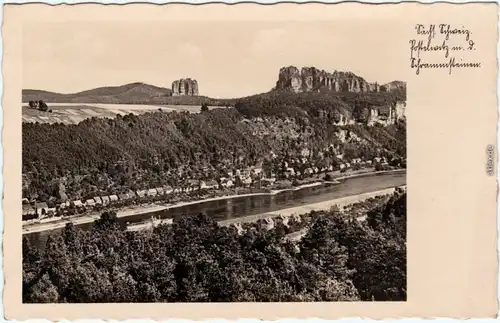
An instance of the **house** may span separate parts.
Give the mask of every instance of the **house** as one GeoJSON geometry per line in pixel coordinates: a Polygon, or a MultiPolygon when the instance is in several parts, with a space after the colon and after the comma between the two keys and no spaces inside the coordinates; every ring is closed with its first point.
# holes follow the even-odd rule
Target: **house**
{"type": "Polygon", "coordinates": [[[255,174],[257,175],[262,173],[263,171],[264,170],[260,167],[255,167],[253,170],[254,174],[255,174]]]}
{"type": "Polygon", "coordinates": [[[192,180],[188,180],[187,184],[189,189],[190,188],[192,188],[188,191],[197,190],[198,190],[200,185],[200,182],[198,180],[194,180],[190,179],[192,180]]]}
{"type": "Polygon", "coordinates": [[[35,202],[35,207],[36,213],[38,216],[45,215],[47,213],[48,207],[47,203],[43,202],[37,202],[36,204],[35,202]]]}
{"type": "Polygon", "coordinates": [[[147,194],[149,196],[153,197],[157,195],[157,193],[156,189],[152,188],[150,189],[148,189],[147,194]]]}
{"type": "Polygon", "coordinates": [[[316,175],[319,171],[319,168],[317,167],[313,167],[313,170],[316,175]]]}
{"type": "Polygon", "coordinates": [[[165,193],[164,189],[162,188],[164,187],[158,187],[156,188],[155,188],[159,196],[160,195],[164,195],[165,193]]]}
{"type": "Polygon", "coordinates": [[[308,168],[304,170],[304,174],[307,175],[311,175],[313,173],[313,169],[312,168],[308,168]]]}
{"type": "Polygon", "coordinates": [[[268,186],[274,184],[276,182],[276,178],[272,177],[270,178],[263,178],[261,181],[261,185],[266,186],[268,186]]]}
{"type": "Polygon", "coordinates": [[[110,200],[108,196],[104,196],[102,197],[101,197],[103,205],[108,205],[110,204],[110,200]]]}
{"type": "Polygon", "coordinates": [[[103,203],[101,198],[99,197],[94,197],[94,201],[96,205],[102,205],[103,203]]]}
{"type": "Polygon", "coordinates": [[[211,180],[205,183],[205,187],[208,189],[214,189],[218,188],[218,184],[217,181],[213,180],[211,180]]]}
{"type": "Polygon", "coordinates": [[[351,164],[350,163],[346,163],[345,165],[348,170],[351,166],[351,164]]]}
{"type": "Polygon", "coordinates": [[[221,179],[221,186],[229,188],[229,187],[233,187],[234,185],[233,181],[230,179],[225,179],[223,182],[221,179]]]}
{"type": "Polygon", "coordinates": [[[128,193],[122,193],[118,195],[119,199],[122,200],[128,200],[130,198],[128,193]]]}
{"type": "Polygon", "coordinates": [[[85,205],[91,207],[95,206],[95,202],[94,199],[88,199],[87,201],[86,199],[85,205]]]}
{"type": "Polygon", "coordinates": [[[346,168],[346,165],[344,164],[340,164],[340,169],[342,170],[346,168]]]}
{"type": "Polygon", "coordinates": [[[366,161],[366,165],[369,166],[373,165],[372,164],[372,162],[373,161],[370,160],[366,161]]]}
{"type": "Polygon", "coordinates": [[[117,195],[111,195],[109,196],[110,202],[117,202],[119,200],[117,195]]]}
{"type": "Polygon", "coordinates": [[[243,185],[247,186],[251,185],[252,181],[253,180],[249,177],[244,177],[240,179],[242,180],[241,181],[243,185]]]}
{"type": "Polygon", "coordinates": [[[56,213],[56,208],[48,208],[47,210],[47,214],[49,215],[53,215],[52,216],[56,213]]]}
{"type": "Polygon", "coordinates": [[[164,187],[164,190],[165,194],[170,194],[174,192],[174,189],[170,186],[168,185],[164,187]]]}
{"type": "Polygon", "coordinates": [[[74,206],[77,207],[82,207],[83,205],[83,204],[80,200],[77,200],[73,201],[74,206]]]}
{"type": "Polygon", "coordinates": [[[68,201],[62,203],[58,206],[62,209],[66,208],[70,206],[70,202],[68,201]]]}
{"type": "Polygon", "coordinates": [[[28,204],[24,204],[23,206],[22,204],[22,214],[23,216],[26,215],[36,214],[37,213],[35,209],[34,209],[32,205],[28,204]]]}
{"type": "Polygon", "coordinates": [[[146,190],[138,190],[136,193],[139,198],[144,198],[146,196],[147,192],[146,190]]]}
{"type": "Polygon", "coordinates": [[[380,163],[382,159],[379,157],[375,157],[373,163],[375,164],[376,163],[380,163]]]}

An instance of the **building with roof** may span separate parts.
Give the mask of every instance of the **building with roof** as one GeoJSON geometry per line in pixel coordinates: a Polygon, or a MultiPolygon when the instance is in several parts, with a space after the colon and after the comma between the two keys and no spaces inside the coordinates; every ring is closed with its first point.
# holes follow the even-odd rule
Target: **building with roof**
{"type": "Polygon", "coordinates": [[[104,196],[102,197],[101,197],[103,205],[109,205],[111,201],[110,200],[109,196],[104,196]]]}
{"type": "Polygon", "coordinates": [[[45,215],[47,212],[49,208],[46,202],[38,202],[34,204],[36,205],[35,206],[36,212],[38,216],[45,215]]]}
{"type": "Polygon", "coordinates": [[[62,209],[69,207],[71,203],[68,201],[62,203],[58,206],[62,209]]]}
{"type": "Polygon", "coordinates": [[[30,215],[37,214],[36,210],[35,209],[32,205],[28,204],[24,204],[23,206],[22,204],[22,215],[30,215]]]}

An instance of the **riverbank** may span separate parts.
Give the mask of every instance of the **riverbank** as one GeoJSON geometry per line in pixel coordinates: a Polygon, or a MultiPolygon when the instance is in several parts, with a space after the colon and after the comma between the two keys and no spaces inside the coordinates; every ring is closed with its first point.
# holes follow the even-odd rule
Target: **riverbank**
{"type": "MultiPolygon", "coordinates": [[[[266,213],[242,217],[220,221],[219,225],[227,226],[238,223],[248,223],[255,222],[261,219],[271,218],[279,216],[283,216],[288,217],[294,215],[298,215],[312,212],[313,211],[325,211],[329,210],[334,206],[343,207],[353,203],[361,202],[370,198],[378,196],[391,194],[394,193],[396,187],[385,189],[371,192],[353,195],[321,202],[308,204],[290,208],[283,209],[275,212],[266,213]]],[[[405,185],[397,187],[407,187],[405,185]]]]}
{"type": "MultiPolygon", "coordinates": [[[[204,199],[162,205],[154,204],[129,207],[116,210],[117,218],[124,218],[137,215],[158,212],[170,209],[207,202],[230,199],[240,197],[275,195],[281,192],[288,191],[296,191],[304,188],[323,185],[325,183],[334,183],[339,184],[338,180],[343,180],[356,177],[363,177],[374,176],[378,174],[395,174],[405,172],[407,170],[392,170],[388,171],[381,171],[377,172],[347,175],[329,182],[323,181],[319,181],[315,183],[310,183],[291,188],[276,190],[266,193],[264,192],[228,195],[208,198],[204,199]]],[[[100,211],[64,219],[58,219],[44,222],[28,224],[23,225],[22,234],[28,234],[59,229],[64,228],[68,222],[77,225],[89,223],[97,220],[104,211],[100,211]]]]}

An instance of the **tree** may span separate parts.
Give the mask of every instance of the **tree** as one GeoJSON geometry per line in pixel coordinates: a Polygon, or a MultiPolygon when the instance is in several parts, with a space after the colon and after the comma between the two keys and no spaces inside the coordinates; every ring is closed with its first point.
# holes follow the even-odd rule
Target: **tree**
{"type": "Polygon", "coordinates": [[[39,110],[44,112],[48,111],[48,106],[43,100],[39,100],[38,102],[38,106],[39,110]]]}
{"type": "Polygon", "coordinates": [[[209,111],[208,106],[206,103],[203,103],[201,107],[201,112],[204,112],[209,111]]]}

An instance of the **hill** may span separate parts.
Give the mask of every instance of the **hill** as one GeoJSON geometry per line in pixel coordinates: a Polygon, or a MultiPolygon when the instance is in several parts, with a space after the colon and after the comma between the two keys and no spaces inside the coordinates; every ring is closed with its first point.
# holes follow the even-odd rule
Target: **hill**
{"type": "MultiPolygon", "coordinates": [[[[39,200],[57,199],[59,183],[65,183],[66,194],[72,198],[86,198],[105,193],[113,194],[130,188],[134,190],[168,184],[174,186],[187,178],[205,180],[217,179],[231,169],[241,169],[272,158],[272,166],[279,177],[283,170],[283,162],[302,158],[304,151],[309,151],[308,163],[300,165],[301,169],[316,166],[320,168],[332,165],[337,169],[343,159],[362,158],[369,161],[376,156],[406,156],[406,127],[404,122],[383,126],[368,127],[362,124],[335,125],[330,114],[310,114],[303,108],[275,106],[276,114],[260,114],[250,105],[237,104],[235,108],[214,109],[206,112],[194,114],[174,112],[150,112],[137,116],[132,114],[109,119],[89,118],[76,125],[24,123],[22,129],[23,150],[22,154],[23,170],[23,197],[39,200]]],[[[309,102],[311,111],[320,109],[319,102],[309,102]]]]}
{"type": "Polygon", "coordinates": [[[22,90],[22,101],[25,103],[32,101],[42,100],[48,103],[79,103],[124,104],[159,104],[188,105],[200,105],[204,103],[220,106],[226,105],[227,100],[222,100],[214,99],[203,96],[172,96],[172,90],[167,88],[159,87],[152,85],[139,82],[117,86],[102,87],[75,93],[65,94],[58,93],[40,90],[28,89],[22,90]]]}

